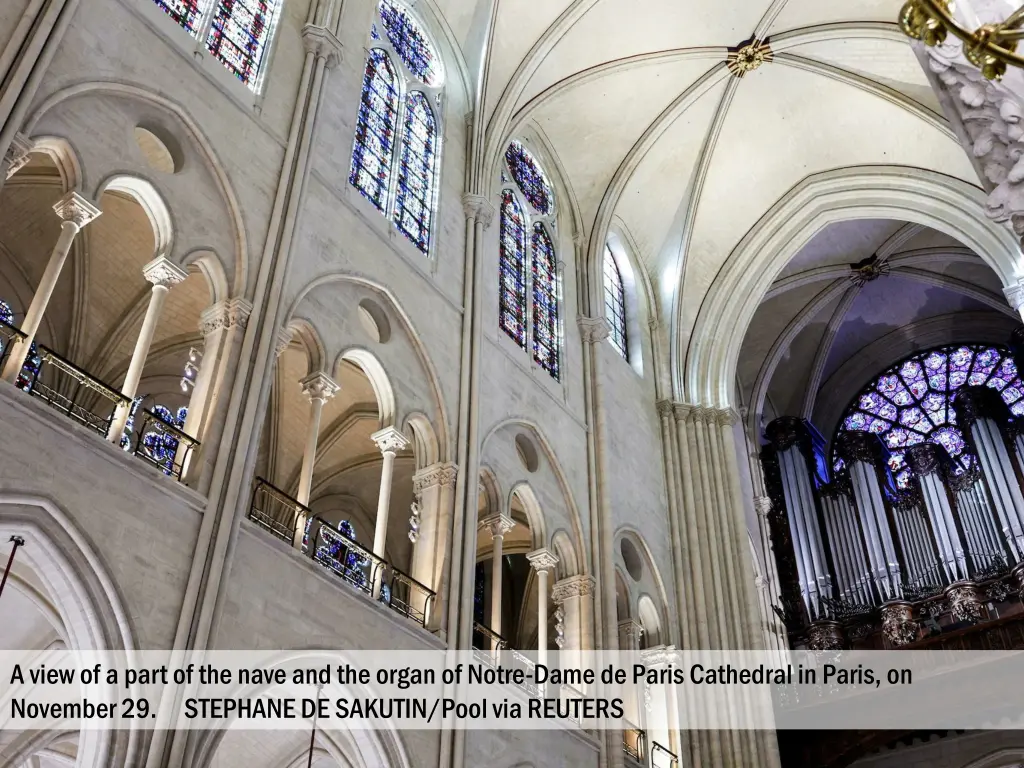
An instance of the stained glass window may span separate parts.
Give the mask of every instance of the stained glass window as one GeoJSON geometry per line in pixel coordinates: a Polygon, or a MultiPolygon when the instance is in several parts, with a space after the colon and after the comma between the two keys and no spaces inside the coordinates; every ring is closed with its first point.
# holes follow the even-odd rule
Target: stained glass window
{"type": "Polygon", "coordinates": [[[441,84],[442,75],[440,62],[421,27],[408,11],[389,0],[382,0],[379,7],[381,19],[388,40],[406,65],[409,71],[429,86],[436,87],[441,84]]]}
{"type": "Polygon", "coordinates": [[[360,192],[382,212],[386,212],[399,101],[396,76],[388,55],[381,49],[374,48],[370,52],[366,63],[360,108],[358,113],[350,181],[360,192]]]}
{"type": "Polygon", "coordinates": [[[370,38],[374,46],[367,60],[349,181],[423,253],[429,253],[438,164],[439,134],[436,116],[427,94],[415,89],[418,80],[432,87],[440,87],[443,78],[441,63],[422,28],[408,11],[391,0],[382,0],[379,6],[379,20],[371,25],[370,38]]]}
{"type": "Polygon", "coordinates": [[[256,89],[265,62],[268,45],[282,0],[217,0],[206,44],[209,51],[216,57],[240,80],[251,88],[256,89]]]}
{"type": "Polygon", "coordinates": [[[499,319],[501,328],[522,348],[526,348],[526,276],[525,272],[526,250],[526,232],[524,216],[520,205],[511,191],[505,190],[502,195],[500,219],[499,304],[499,319]]]}
{"type": "Polygon", "coordinates": [[[1012,358],[1005,349],[983,345],[959,345],[940,348],[916,354],[893,366],[868,385],[849,407],[840,429],[866,431],[878,434],[892,452],[889,464],[898,486],[904,489],[909,484],[911,475],[902,449],[927,441],[941,445],[953,460],[958,474],[974,466],[977,461],[967,445],[957,423],[952,401],[957,391],[964,386],[987,386],[997,390],[1014,415],[1024,415],[1024,388],[1012,358]]]}
{"type": "Polygon", "coordinates": [[[552,242],[543,224],[537,223],[534,227],[532,238],[533,330],[534,358],[555,380],[559,380],[558,308],[556,259],[552,242]]]}
{"type": "Polygon", "coordinates": [[[429,246],[435,170],[436,127],[432,110],[425,95],[417,91],[410,94],[406,105],[401,153],[397,183],[397,193],[394,216],[395,225],[423,252],[428,253],[429,246]]]}
{"type": "Polygon", "coordinates": [[[204,11],[208,3],[197,0],[154,0],[155,4],[190,34],[194,36],[198,34],[204,11]]]}
{"type": "Polygon", "coordinates": [[[625,306],[625,294],[621,275],[610,248],[607,244],[605,248],[603,269],[604,277],[605,315],[610,327],[610,334],[609,339],[614,347],[624,359],[628,360],[627,336],[625,306]]]}
{"type": "Polygon", "coordinates": [[[552,190],[545,176],[531,154],[518,141],[512,141],[506,151],[505,159],[512,177],[523,193],[530,205],[541,215],[551,215],[554,209],[552,190]]]}

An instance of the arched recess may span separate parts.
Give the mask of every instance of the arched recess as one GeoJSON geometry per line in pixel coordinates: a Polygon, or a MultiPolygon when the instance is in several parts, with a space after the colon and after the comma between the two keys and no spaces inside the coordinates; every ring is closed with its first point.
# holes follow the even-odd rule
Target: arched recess
{"type": "Polygon", "coordinates": [[[676,617],[668,611],[669,601],[665,582],[655,561],[651,551],[640,531],[631,526],[622,526],[616,531],[613,545],[616,570],[624,573],[624,583],[628,589],[630,598],[630,616],[642,621],[644,617],[639,610],[640,599],[645,596],[651,601],[658,619],[662,644],[668,644],[676,634],[676,617]],[[639,562],[630,562],[629,553],[630,546],[639,562]]]}
{"type": "Polygon", "coordinates": [[[82,170],[80,162],[71,144],[66,139],[50,136],[40,136],[32,139],[33,147],[32,152],[39,152],[48,156],[58,170],[65,192],[76,191],[81,191],[82,175],[82,170]]]}
{"type": "Polygon", "coordinates": [[[411,434],[413,439],[413,451],[415,458],[417,471],[438,463],[439,459],[439,449],[436,434],[429,420],[424,414],[418,412],[408,415],[403,426],[403,431],[407,434],[411,434]]]}
{"type": "MultiPolygon", "coordinates": [[[[123,82],[103,81],[90,81],[76,84],[55,92],[40,103],[26,121],[22,131],[31,136],[35,127],[49,113],[67,101],[87,95],[108,95],[137,100],[155,107],[172,115],[185,127],[194,146],[214,180],[218,191],[227,209],[230,220],[231,237],[234,246],[231,295],[240,296],[246,295],[248,279],[248,246],[241,206],[228,176],[227,169],[214,151],[211,143],[185,108],[170,98],[142,86],[123,82]]],[[[82,167],[78,164],[76,189],[88,189],[88,180],[82,167]]]]}
{"type": "MultiPolygon", "coordinates": [[[[171,213],[164,199],[149,181],[135,176],[125,175],[116,175],[103,180],[92,195],[93,200],[101,200],[105,192],[118,192],[135,200],[143,210],[153,231],[154,241],[154,249],[153,258],[170,255],[174,230],[171,213]]],[[[211,293],[215,290],[211,284],[211,293]]]]}
{"type": "MultiPolygon", "coordinates": [[[[538,445],[545,460],[543,468],[549,469],[557,483],[563,505],[571,527],[574,552],[578,554],[580,573],[590,573],[579,510],[574,499],[567,477],[556,457],[550,443],[534,421],[520,418],[508,418],[495,423],[481,439],[481,455],[486,456],[489,447],[494,440],[499,439],[499,434],[505,433],[509,434],[509,445],[512,446],[512,432],[525,431],[538,445]]],[[[528,481],[521,481],[529,486],[528,481]]]]}
{"type": "Polygon", "coordinates": [[[639,599],[637,605],[637,614],[644,631],[644,635],[641,639],[641,647],[647,648],[665,645],[663,634],[663,623],[661,614],[649,594],[642,594],[639,599]]]}
{"type": "Polygon", "coordinates": [[[376,397],[381,427],[395,426],[397,410],[394,389],[383,366],[374,354],[362,348],[350,348],[343,352],[332,367],[332,371],[337,371],[344,360],[353,363],[362,371],[369,381],[376,397]]]}
{"type": "Polygon", "coordinates": [[[511,510],[516,501],[525,513],[532,537],[532,545],[534,549],[546,546],[547,539],[545,517],[535,493],[528,483],[522,482],[513,487],[509,494],[505,508],[511,510]]]}
{"type": "Polygon", "coordinates": [[[552,548],[559,559],[559,563],[556,567],[556,573],[558,580],[580,575],[578,559],[569,534],[566,530],[562,529],[555,532],[552,538],[552,548]]]}
{"type": "Polygon", "coordinates": [[[1021,270],[1021,251],[1012,233],[986,219],[983,192],[963,181],[935,172],[913,167],[870,165],[837,169],[808,176],[784,195],[738,243],[712,284],[700,307],[692,335],[673,338],[673,391],[678,400],[725,408],[733,405],[737,363],[742,342],[761,298],[779,273],[821,228],[836,221],[865,218],[902,220],[927,226],[956,238],[982,257],[998,276],[1005,289],[1016,285],[1021,270]]]}
{"type": "Polygon", "coordinates": [[[296,318],[287,323],[286,328],[291,334],[291,338],[299,343],[305,352],[307,359],[307,375],[326,371],[327,364],[325,347],[321,337],[312,323],[304,318],[296,318]]]}
{"type": "MultiPolygon", "coordinates": [[[[18,551],[16,561],[20,569],[30,569],[59,617],[69,650],[86,650],[96,653],[103,664],[114,665],[117,652],[127,653],[129,665],[136,649],[130,621],[115,583],[98,555],[68,515],[48,498],[0,491],[0,540],[6,542],[13,534],[22,537],[26,543],[18,551]]],[[[141,761],[142,735],[141,730],[103,730],[85,729],[80,732],[77,754],[78,764],[106,768],[137,764],[141,761]]],[[[0,754],[0,765],[21,765],[61,735],[29,731],[16,736],[0,754]]],[[[109,694],[114,701],[124,692],[115,688],[109,694]]]]}
{"type": "MultiPolygon", "coordinates": [[[[335,283],[347,283],[367,289],[382,299],[386,306],[399,320],[406,337],[413,348],[421,366],[428,386],[430,403],[436,408],[435,433],[438,444],[438,456],[445,461],[454,461],[454,447],[450,438],[450,423],[437,372],[420,335],[414,327],[408,314],[402,307],[391,290],[378,282],[358,274],[338,272],[321,276],[303,287],[294,297],[284,317],[293,318],[304,298],[317,288],[335,283]]],[[[372,354],[360,347],[353,347],[346,350],[341,357],[362,366],[361,360],[366,360],[368,366],[374,365],[370,360],[372,354]]],[[[384,422],[383,413],[384,403],[378,398],[381,403],[383,424],[393,424],[398,416],[392,390],[391,401],[391,422],[384,422]]],[[[364,372],[373,380],[369,370],[363,368],[364,372]]],[[[385,370],[380,366],[381,374],[385,370]]]]}
{"type": "MultiPolygon", "coordinates": [[[[409,756],[399,733],[389,721],[378,719],[367,729],[348,729],[344,726],[322,727],[317,731],[315,755],[325,753],[338,768],[411,768],[409,756]]],[[[218,768],[217,755],[224,749],[231,755],[233,745],[251,747],[254,735],[263,734],[298,737],[299,752],[304,757],[308,756],[310,731],[259,731],[234,727],[236,720],[231,720],[223,729],[212,731],[191,731],[186,748],[185,764],[197,768],[218,768]]],[[[287,670],[317,668],[353,662],[341,652],[310,649],[291,652],[280,652],[266,658],[261,665],[266,668],[279,667],[287,670]]],[[[339,697],[362,698],[379,695],[372,686],[344,686],[333,683],[324,687],[322,698],[333,700],[339,697]]],[[[271,685],[236,686],[228,695],[237,698],[252,698],[264,695],[272,695],[279,686],[271,685]]],[[[294,696],[294,687],[290,684],[280,688],[294,696]]],[[[293,758],[290,754],[282,764],[290,766],[293,758]]]]}

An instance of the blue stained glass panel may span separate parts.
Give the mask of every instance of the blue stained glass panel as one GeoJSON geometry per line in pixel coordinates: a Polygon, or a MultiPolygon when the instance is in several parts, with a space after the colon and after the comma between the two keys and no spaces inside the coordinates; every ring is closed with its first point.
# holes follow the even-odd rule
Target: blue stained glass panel
{"type": "Polygon", "coordinates": [[[526,305],[527,301],[525,265],[526,257],[526,227],[522,209],[512,192],[506,189],[503,193],[500,215],[499,268],[499,325],[521,348],[526,348],[526,305]]]}
{"type": "Polygon", "coordinates": [[[512,141],[506,151],[505,159],[511,175],[531,206],[540,214],[547,215],[553,213],[554,207],[552,190],[543,172],[530,153],[518,141],[512,141]]]}
{"type": "Polygon", "coordinates": [[[394,216],[396,226],[425,254],[429,251],[433,196],[434,192],[436,147],[436,125],[433,112],[425,95],[417,91],[409,95],[405,111],[404,130],[397,183],[397,192],[394,216]]]}
{"type": "Polygon", "coordinates": [[[361,101],[357,120],[351,172],[349,181],[381,212],[386,212],[399,99],[396,77],[391,61],[382,49],[371,49],[366,62],[361,101]]]}
{"type": "Polygon", "coordinates": [[[251,88],[255,88],[265,60],[269,39],[280,5],[280,0],[218,0],[215,9],[207,42],[207,49],[225,65],[238,79],[251,88]]]}
{"type": "MultiPolygon", "coordinates": [[[[1005,350],[985,345],[958,345],[920,353],[891,367],[880,375],[855,398],[843,420],[841,430],[859,430],[879,433],[890,449],[895,450],[928,441],[941,445],[954,460],[959,472],[969,469],[976,461],[959,428],[951,402],[960,388],[966,386],[986,385],[998,391],[1015,415],[1024,415],[1024,388],[1013,360],[1005,350]],[[889,419],[888,423],[864,414],[864,409],[889,419]],[[896,417],[883,405],[889,401],[895,404],[896,417]]],[[[910,480],[910,471],[901,464],[892,470],[900,470],[896,480],[904,488],[910,480]]],[[[902,462],[902,453],[892,456],[902,462]]]]}
{"type": "Polygon", "coordinates": [[[553,244],[543,225],[535,224],[532,237],[533,320],[533,350],[534,358],[555,380],[559,380],[558,299],[556,262],[553,244]]]}
{"type": "Polygon", "coordinates": [[[440,61],[421,26],[413,16],[404,8],[390,0],[382,0],[379,9],[384,30],[388,40],[411,72],[429,86],[436,87],[440,85],[443,79],[440,61]]]}

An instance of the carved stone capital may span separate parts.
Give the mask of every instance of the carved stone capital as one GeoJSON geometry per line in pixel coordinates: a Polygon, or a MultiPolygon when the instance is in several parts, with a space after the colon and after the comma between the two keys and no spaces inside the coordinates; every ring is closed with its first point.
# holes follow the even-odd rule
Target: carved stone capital
{"type": "Polygon", "coordinates": [[[593,344],[608,338],[610,334],[610,328],[607,321],[604,317],[594,317],[578,316],[577,322],[584,343],[593,344]]]}
{"type": "Polygon", "coordinates": [[[734,409],[730,408],[721,409],[690,404],[680,403],[674,403],[673,408],[676,420],[684,423],[703,424],[715,426],[731,426],[739,422],[739,415],[734,409]]]}
{"type": "Polygon", "coordinates": [[[292,329],[288,326],[281,328],[278,332],[275,347],[275,353],[277,357],[280,357],[290,344],[293,339],[294,333],[292,329]]]}
{"type": "Polygon", "coordinates": [[[92,203],[76,192],[71,191],[54,204],[53,209],[63,221],[72,222],[80,229],[101,215],[102,211],[92,203]]]}
{"type": "Polygon", "coordinates": [[[303,394],[311,401],[318,400],[325,402],[334,396],[341,387],[325,374],[321,372],[316,372],[300,380],[303,394]]]}
{"type": "Polygon", "coordinates": [[[243,298],[234,298],[220,301],[203,311],[200,316],[199,331],[204,337],[221,330],[226,330],[237,326],[243,329],[245,328],[253,307],[249,301],[243,298]]]}
{"type": "Polygon", "coordinates": [[[558,557],[547,548],[541,548],[526,554],[526,556],[532,568],[536,571],[544,571],[552,569],[556,566],[559,561],[558,557]]]}
{"type": "Polygon", "coordinates": [[[766,496],[755,496],[753,500],[754,509],[757,515],[762,518],[767,517],[771,509],[772,505],[770,497],[766,496]]]}
{"type": "Polygon", "coordinates": [[[1003,289],[1004,294],[1010,306],[1019,313],[1024,309],[1024,280],[1003,289]]]}
{"type": "Polygon", "coordinates": [[[418,495],[428,488],[436,486],[453,487],[457,479],[457,466],[453,463],[439,463],[424,468],[413,475],[413,483],[414,493],[418,495]]]}
{"type": "Polygon", "coordinates": [[[482,519],[478,521],[478,529],[489,532],[493,538],[502,537],[510,531],[515,525],[515,521],[509,516],[502,514],[497,514],[482,519]]]}
{"type": "Polygon", "coordinates": [[[462,199],[464,212],[467,219],[480,222],[484,228],[488,228],[492,222],[495,214],[494,206],[490,202],[485,196],[474,194],[465,194],[462,199]]]}
{"type": "Polygon", "coordinates": [[[382,453],[396,453],[405,449],[410,444],[408,439],[399,429],[393,427],[387,427],[372,434],[371,439],[382,453]]]}
{"type": "Polygon", "coordinates": [[[674,410],[674,403],[670,400],[665,399],[657,401],[656,405],[659,415],[669,417],[673,416],[674,410]]]}
{"type": "Polygon", "coordinates": [[[680,653],[674,646],[669,645],[645,649],[640,651],[639,655],[644,664],[649,668],[663,668],[669,665],[679,663],[680,659],[680,653]]]}
{"type": "Polygon", "coordinates": [[[158,256],[143,267],[143,277],[155,286],[169,288],[184,281],[188,276],[188,271],[170,261],[166,256],[158,256]]]}
{"type": "Polygon", "coordinates": [[[619,636],[625,638],[637,644],[644,633],[644,628],[640,623],[633,619],[628,619],[618,623],[618,628],[619,636]]]}
{"type": "Polygon", "coordinates": [[[343,44],[333,33],[324,26],[311,24],[306,24],[302,30],[302,37],[304,46],[307,53],[312,53],[318,57],[326,59],[326,66],[330,68],[335,66],[343,60],[343,44]]]}
{"type": "Polygon", "coordinates": [[[21,133],[16,133],[12,140],[10,145],[7,150],[4,158],[6,166],[6,178],[10,178],[28,163],[34,144],[27,136],[21,133]]]}
{"type": "Polygon", "coordinates": [[[586,575],[580,575],[566,578],[555,583],[552,590],[552,601],[557,604],[562,604],[565,600],[578,597],[586,597],[594,594],[596,586],[596,582],[594,578],[586,575]]]}

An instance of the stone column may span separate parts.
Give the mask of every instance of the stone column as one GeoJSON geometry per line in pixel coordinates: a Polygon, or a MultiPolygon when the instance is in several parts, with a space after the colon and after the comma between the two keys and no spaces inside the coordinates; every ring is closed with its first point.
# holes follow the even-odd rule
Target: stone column
{"type": "MultiPolygon", "coordinates": [[[[310,408],[296,500],[308,508],[310,498],[323,405],[335,395],[340,388],[332,379],[322,372],[317,372],[306,377],[299,382],[303,393],[309,400],[310,408]]],[[[304,514],[300,514],[296,520],[293,543],[296,548],[300,549],[306,522],[304,514]]]]}
{"type": "MultiPolygon", "coordinates": [[[[515,523],[511,517],[503,514],[498,514],[478,521],[478,526],[480,530],[489,532],[492,538],[491,610],[491,614],[489,622],[491,630],[500,636],[502,630],[503,580],[502,568],[503,556],[502,548],[504,535],[514,527],[515,523]]],[[[493,650],[498,651],[497,646],[493,650]]]]}
{"type": "Polygon", "coordinates": [[[582,575],[565,578],[555,583],[551,592],[552,601],[561,608],[564,614],[564,643],[561,656],[569,662],[562,665],[582,669],[583,652],[594,650],[594,602],[596,586],[596,580],[590,576],[582,575]]]}
{"type": "Polygon", "coordinates": [[[1024,498],[1001,426],[1007,423],[1011,415],[1000,395],[988,387],[969,387],[961,390],[955,399],[954,404],[960,428],[967,436],[978,457],[987,485],[991,492],[1005,540],[1018,563],[1024,560],[1024,498]]]}
{"type": "MultiPolygon", "coordinates": [[[[146,280],[152,284],[149,303],[136,343],[121,391],[130,400],[135,397],[157,328],[164,303],[170,287],[183,281],[187,276],[187,272],[163,256],[159,256],[143,268],[143,274],[146,280]]],[[[112,422],[108,438],[112,442],[116,444],[120,442],[130,411],[129,407],[119,406],[112,422]]]]}
{"type": "Polygon", "coordinates": [[[550,599],[548,584],[549,571],[553,570],[559,561],[556,555],[546,548],[541,548],[527,554],[528,561],[537,574],[538,594],[538,663],[546,664],[547,655],[548,603],[550,599]]]}
{"type": "MultiPolygon", "coordinates": [[[[671,684],[646,687],[644,710],[651,714],[645,716],[648,735],[648,746],[652,760],[654,759],[653,744],[656,741],[671,752],[678,756],[680,752],[677,688],[671,684]],[[650,707],[646,703],[650,694],[650,707]]],[[[680,661],[678,652],[670,645],[640,651],[641,660],[648,669],[666,669],[670,664],[677,665],[680,661]]]]}
{"type": "Polygon", "coordinates": [[[406,448],[410,442],[396,427],[387,427],[374,433],[371,438],[383,455],[383,460],[373,546],[373,553],[383,559],[385,553],[393,470],[396,453],[406,448]]]}
{"type": "MultiPolygon", "coordinates": [[[[619,650],[625,654],[638,654],[640,649],[640,641],[644,631],[642,625],[634,619],[626,619],[618,623],[618,634],[619,650]]],[[[627,684],[621,687],[620,692],[623,699],[623,709],[629,723],[635,729],[643,729],[643,714],[641,710],[641,701],[637,694],[638,686],[627,684]]],[[[632,739],[624,728],[623,739],[632,739]]]]}
{"type": "MultiPolygon", "coordinates": [[[[693,649],[717,649],[761,650],[763,643],[746,528],[745,504],[740,483],[739,460],[735,427],[739,418],[735,411],[677,403],[674,407],[682,499],[683,523],[690,546],[683,575],[693,584],[692,614],[685,618],[695,627],[693,649]]],[[[681,764],[708,766],[758,766],[762,768],[777,768],[779,761],[777,742],[772,731],[720,731],[695,731],[685,743],[688,753],[680,756],[681,764]]],[[[735,696],[735,706],[759,713],[770,721],[771,701],[760,692],[752,691],[735,696]]]]}
{"type": "Polygon", "coordinates": [[[910,467],[920,482],[921,494],[927,511],[938,552],[943,574],[950,583],[967,578],[967,573],[964,547],[955,522],[952,508],[942,474],[943,465],[949,460],[943,448],[931,443],[921,443],[905,450],[905,457],[910,467]]]}
{"type": "Polygon", "coordinates": [[[414,494],[421,508],[418,536],[414,543],[411,568],[412,577],[437,593],[424,622],[429,630],[435,630],[443,613],[442,603],[446,602],[445,590],[446,566],[451,548],[450,533],[457,469],[456,465],[446,462],[432,465],[418,471],[413,477],[414,494]]]}
{"type": "Polygon", "coordinates": [[[76,192],[70,192],[54,205],[53,209],[62,220],[60,236],[52,251],[48,262],[20,328],[25,335],[24,340],[13,344],[2,374],[3,379],[13,384],[21,371],[30,348],[35,339],[38,329],[75,238],[79,231],[103,212],[76,192]]]}
{"type": "Polygon", "coordinates": [[[203,356],[189,402],[187,418],[182,430],[200,441],[199,455],[189,455],[183,476],[189,485],[194,485],[203,493],[209,481],[207,469],[215,456],[227,409],[230,388],[238,362],[239,349],[252,307],[251,303],[241,298],[220,301],[203,312],[200,317],[199,330],[204,339],[203,356]]]}

